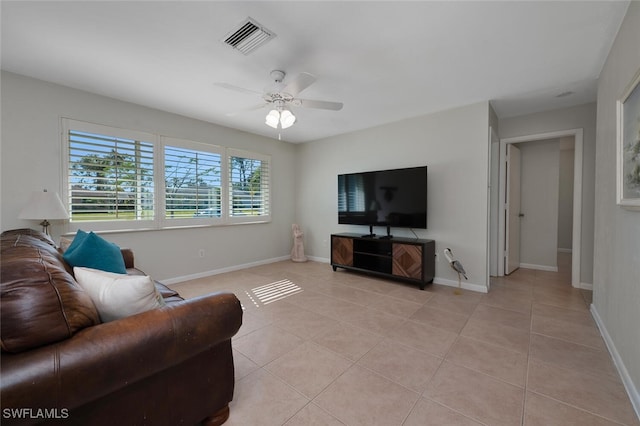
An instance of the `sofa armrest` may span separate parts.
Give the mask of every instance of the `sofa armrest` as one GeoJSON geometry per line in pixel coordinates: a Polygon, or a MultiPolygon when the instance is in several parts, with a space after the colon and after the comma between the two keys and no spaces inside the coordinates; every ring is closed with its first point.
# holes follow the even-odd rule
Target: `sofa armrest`
{"type": "Polygon", "coordinates": [[[134,268],[134,254],[132,250],[128,248],[121,248],[121,251],[125,265],[125,268],[128,269],[134,268]]]}
{"type": "Polygon", "coordinates": [[[72,409],[94,400],[184,361],[220,343],[230,339],[235,335],[242,323],[242,309],[238,300],[232,293],[217,293],[170,304],[164,307],[82,330],[69,339],[58,343],[18,354],[3,354],[0,368],[2,401],[3,407],[63,408],[72,409]]]}

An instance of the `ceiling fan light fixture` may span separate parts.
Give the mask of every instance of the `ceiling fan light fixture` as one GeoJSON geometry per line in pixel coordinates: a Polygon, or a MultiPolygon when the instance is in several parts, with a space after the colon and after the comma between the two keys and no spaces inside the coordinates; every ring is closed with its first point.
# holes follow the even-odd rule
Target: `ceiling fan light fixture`
{"type": "Polygon", "coordinates": [[[290,111],[288,110],[283,110],[281,114],[280,120],[281,126],[284,130],[285,129],[290,127],[295,123],[296,119],[295,115],[290,111]]]}
{"type": "MultiPolygon", "coordinates": [[[[266,88],[262,94],[263,101],[272,108],[265,117],[265,124],[274,129],[286,129],[292,126],[297,122],[297,118],[289,108],[291,106],[295,107],[320,109],[338,111],[342,109],[343,105],[341,102],[335,102],[304,99],[299,99],[295,97],[314,82],[316,77],[308,73],[302,73],[296,78],[285,85],[283,81],[286,73],[281,70],[272,70],[271,76],[277,87],[273,90],[266,88]]],[[[259,94],[260,92],[224,83],[216,83],[218,86],[244,93],[259,94]]],[[[246,108],[246,110],[251,111],[263,108],[261,107],[265,104],[246,108]]]]}
{"type": "Polygon", "coordinates": [[[279,120],[280,120],[280,113],[276,110],[275,109],[270,111],[267,115],[265,119],[265,124],[275,129],[277,129],[279,120]]]}

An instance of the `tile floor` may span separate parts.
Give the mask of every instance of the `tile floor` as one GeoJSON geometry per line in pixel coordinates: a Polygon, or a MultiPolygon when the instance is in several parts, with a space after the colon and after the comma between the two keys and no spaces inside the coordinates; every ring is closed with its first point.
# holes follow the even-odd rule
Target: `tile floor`
{"type": "Polygon", "coordinates": [[[333,272],[329,264],[281,262],[172,285],[186,298],[224,289],[235,293],[245,307],[243,325],[233,340],[237,384],[228,425],[252,426],[345,425],[421,426],[430,425],[636,425],[640,424],[588,308],[591,293],[573,289],[569,283],[570,255],[561,255],[558,273],[520,269],[507,278],[493,279],[489,294],[467,291],[455,296],[451,287],[432,285],[421,291],[415,286],[340,270],[333,272]]]}

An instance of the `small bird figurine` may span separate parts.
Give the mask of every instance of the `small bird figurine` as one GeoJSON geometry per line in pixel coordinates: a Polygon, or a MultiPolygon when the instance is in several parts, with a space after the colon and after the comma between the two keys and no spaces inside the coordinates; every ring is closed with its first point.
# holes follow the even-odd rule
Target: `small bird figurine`
{"type": "Polygon", "coordinates": [[[453,259],[453,254],[450,248],[446,248],[444,251],[444,254],[448,261],[452,269],[457,272],[458,276],[458,289],[454,290],[454,294],[459,295],[463,293],[460,289],[461,285],[461,280],[460,275],[464,276],[465,280],[467,280],[466,273],[462,264],[457,260],[453,259]]]}

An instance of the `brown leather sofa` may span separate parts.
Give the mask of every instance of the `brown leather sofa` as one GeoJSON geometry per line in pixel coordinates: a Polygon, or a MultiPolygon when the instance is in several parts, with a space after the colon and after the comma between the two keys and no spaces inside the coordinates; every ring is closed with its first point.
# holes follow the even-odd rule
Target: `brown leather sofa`
{"type": "MultiPolygon", "coordinates": [[[[0,305],[1,358],[0,363],[0,421],[1,425],[50,423],[81,425],[219,425],[227,420],[234,389],[234,369],[231,341],[242,323],[242,310],[238,299],[232,293],[218,293],[187,300],[160,283],[155,284],[166,302],[165,306],[103,324],[91,300],[75,281],[71,270],[50,238],[41,232],[23,229],[4,232],[1,236],[0,305]]],[[[132,251],[122,250],[128,273],[141,274],[134,267],[132,251]]]]}

